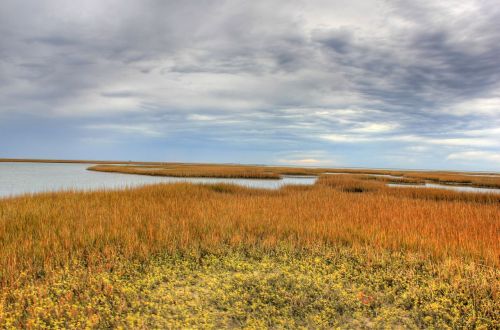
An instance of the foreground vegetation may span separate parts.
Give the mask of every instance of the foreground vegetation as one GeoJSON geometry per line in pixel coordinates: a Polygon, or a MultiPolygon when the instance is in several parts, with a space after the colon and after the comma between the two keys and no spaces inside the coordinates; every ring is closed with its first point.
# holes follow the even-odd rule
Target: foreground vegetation
{"type": "Polygon", "coordinates": [[[500,196],[489,194],[468,194],[449,191],[385,187],[387,178],[358,175],[323,175],[313,187],[286,187],[276,191],[250,189],[229,185],[196,185],[184,184],[158,185],[120,191],[48,193],[0,200],[0,327],[107,327],[111,326],[140,327],[332,327],[476,327],[497,328],[499,324],[500,196]]]}
{"type": "Polygon", "coordinates": [[[38,328],[50,327],[73,328],[95,327],[100,328],[122,327],[127,328],[285,328],[370,328],[374,327],[409,328],[498,328],[498,308],[495,304],[496,295],[491,284],[498,280],[498,272],[473,264],[432,263],[414,254],[403,253],[376,253],[343,247],[321,251],[291,251],[287,249],[232,251],[216,254],[158,256],[142,263],[125,260],[111,271],[91,272],[84,268],[62,269],[43,282],[34,282],[5,294],[0,301],[0,326],[38,328]]]}

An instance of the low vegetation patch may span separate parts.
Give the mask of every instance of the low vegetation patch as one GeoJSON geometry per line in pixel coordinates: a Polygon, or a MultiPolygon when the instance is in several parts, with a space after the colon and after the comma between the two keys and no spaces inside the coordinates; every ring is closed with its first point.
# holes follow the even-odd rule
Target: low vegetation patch
{"type": "Polygon", "coordinates": [[[42,284],[34,282],[0,296],[0,327],[54,328],[116,328],[296,328],[300,327],[325,329],[336,328],[498,328],[498,307],[494,303],[498,293],[490,285],[498,280],[498,273],[472,264],[462,265],[458,270],[453,262],[434,264],[411,254],[379,253],[342,248],[319,251],[290,251],[284,247],[265,252],[258,250],[241,252],[233,250],[218,254],[157,256],[143,263],[135,263],[125,260],[115,269],[103,272],[92,272],[80,267],[72,270],[62,269],[42,284]]]}

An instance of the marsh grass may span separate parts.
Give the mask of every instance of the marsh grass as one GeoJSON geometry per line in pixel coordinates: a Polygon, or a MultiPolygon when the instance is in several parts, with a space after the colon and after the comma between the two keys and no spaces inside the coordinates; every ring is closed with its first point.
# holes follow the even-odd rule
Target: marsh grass
{"type": "Polygon", "coordinates": [[[268,169],[259,167],[237,166],[231,166],[189,165],[172,165],[159,167],[157,166],[133,166],[111,165],[96,165],[88,168],[88,170],[95,171],[145,175],[154,176],[188,177],[203,177],[208,178],[212,177],[225,178],[243,178],[266,179],[280,179],[280,174],[273,172],[268,169]]]}
{"type": "Polygon", "coordinates": [[[130,327],[181,326],[331,327],[345,323],[346,327],[364,327],[382,325],[400,327],[449,327],[498,326],[499,272],[500,258],[500,196],[491,194],[469,194],[434,189],[388,188],[384,180],[373,180],[361,175],[322,175],[313,187],[290,186],[277,190],[251,189],[233,185],[162,184],[118,191],[44,193],[0,200],[0,286],[1,290],[0,326],[9,325],[37,328],[43,326],[82,327],[86,324],[94,327],[123,326],[130,327]],[[335,254],[343,255],[342,260],[332,259],[335,254]]]}
{"type": "Polygon", "coordinates": [[[337,176],[322,176],[314,187],[277,190],[256,190],[230,185],[205,186],[186,184],[157,185],[119,191],[50,193],[0,200],[0,284],[10,285],[19,281],[21,272],[30,277],[41,277],[55,269],[73,262],[82,263],[90,267],[111,267],[116,258],[146,259],[155,253],[197,250],[205,252],[215,252],[238,247],[272,248],[278,244],[285,243],[299,248],[341,244],[353,246],[368,245],[378,249],[405,250],[423,253],[433,258],[448,257],[468,258],[490,265],[499,266],[499,221],[500,204],[498,195],[456,193],[449,191],[426,191],[410,188],[400,189],[388,188],[382,183],[337,176]]]}
{"type": "Polygon", "coordinates": [[[458,173],[442,172],[410,172],[404,175],[415,179],[419,179],[436,183],[447,184],[453,184],[466,185],[478,187],[493,188],[500,188],[500,176],[473,176],[465,174],[458,173]]]}
{"type": "Polygon", "coordinates": [[[354,176],[366,180],[371,180],[389,183],[416,184],[422,184],[429,182],[442,184],[463,185],[475,187],[494,188],[500,188],[500,176],[474,176],[466,173],[433,171],[429,172],[382,170],[354,169],[296,168],[272,166],[230,165],[208,164],[166,163],[148,163],[140,164],[132,162],[128,164],[111,165],[104,163],[89,167],[88,170],[96,171],[159,176],[190,177],[248,178],[267,179],[278,179],[284,175],[321,175],[325,173],[339,173],[346,174],[350,177],[354,176]]]}
{"type": "Polygon", "coordinates": [[[375,177],[367,175],[323,175],[318,178],[317,185],[330,187],[340,191],[349,192],[376,192],[380,195],[404,197],[414,199],[419,199],[441,201],[459,201],[477,203],[485,203],[496,204],[500,203],[500,194],[480,193],[472,193],[451,191],[444,189],[420,189],[401,187],[388,187],[386,183],[411,184],[419,184],[413,179],[404,177],[400,179],[381,177],[375,177]]]}

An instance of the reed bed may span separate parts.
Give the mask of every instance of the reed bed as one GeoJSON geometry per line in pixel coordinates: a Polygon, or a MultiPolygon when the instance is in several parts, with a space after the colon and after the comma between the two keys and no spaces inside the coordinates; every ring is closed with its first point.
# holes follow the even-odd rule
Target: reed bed
{"type": "Polygon", "coordinates": [[[437,183],[448,184],[456,184],[473,186],[477,187],[494,188],[500,188],[500,176],[472,176],[467,174],[444,172],[409,172],[404,175],[410,178],[420,179],[425,181],[429,181],[437,183]]]}
{"type": "Polygon", "coordinates": [[[340,168],[342,169],[334,168],[330,168],[326,169],[322,169],[324,170],[321,172],[328,173],[336,173],[353,174],[357,174],[366,175],[364,174],[382,175],[403,176],[405,173],[405,171],[399,170],[369,169],[346,169],[340,168]]]}
{"type": "Polygon", "coordinates": [[[489,172],[490,176],[480,176],[472,175],[469,173],[447,172],[437,171],[429,172],[405,171],[383,170],[368,170],[336,169],[330,169],[322,171],[329,173],[342,173],[355,175],[383,175],[381,176],[370,176],[374,180],[378,180],[392,182],[414,183],[415,184],[428,182],[444,184],[464,185],[468,186],[490,188],[500,188],[500,175],[495,175],[489,172]]]}
{"type": "MultiPolygon", "coordinates": [[[[391,188],[386,186],[388,178],[357,175],[321,175],[314,186],[286,186],[278,190],[250,189],[234,185],[161,184],[119,191],[69,192],[47,193],[0,199],[0,327],[11,328],[222,328],[241,327],[370,328],[499,328],[500,262],[500,194],[469,194],[437,189],[391,188]]],[[[178,163],[179,171],[187,165],[178,163]]]]}
{"type": "Polygon", "coordinates": [[[494,188],[500,188],[500,176],[476,176],[465,173],[436,171],[432,172],[401,171],[391,170],[347,169],[303,168],[296,168],[273,166],[231,165],[203,164],[171,163],[147,163],[141,164],[132,163],[115,165],[102,164],[89,167],[87,170],[157,176],[192,177],[246,178],[267,179],[278,179],[284,175],[309,175],[335,174],[363,176],[364,180],[374,180],[388,183],[421,184],[427,182],[456,185],[463,185],[475,187],[494,188]]]}
{"type": "Polygon", "coordinates": [[[477,203],[483,203],[500,204],[500,194],[482,193],[472,193],[452,191],[444,189],[435,189],[437,188],[428,189],[401,187],[389,187],[386,183],[411,184],[417,184],[415,180],[404,177],[400,179],[395,179],[383,177],[375,177],[367,175],[324,175],[318,179],[317,184],[334,188],[340,191],[349,192],[372,192],[385,195],[403,197],[415,199],[420,199],[440,201],[459,201],[477,203]]]}
{"type": "Polygon", "coordinates": [[[144,260],[158,253],[215,253],[229,249],[272,249],[283,243],[297,249],[305,249],[339,245],[369,246],[375,249],[399,251],[404,250],[421,253],[432,258],[466,258],[494,267],[499,265],[500,204],[498,195],[470,195],[448,191],[431,191],[408,188],[402,189],[386,188],[382,183],[338,176],[322,176],[314,187],[290,187],[276,191],[248,189],[230,185],[203,186],[186,184],[158,185],[120,191],[78,192],[48,193],[0,200],[0,282],[2,286],[14,284],[24,278],[43,277],[55,269],[76,263],[89,267],[110,268],[120,259],[144,260]]]}
{"type": "Polygon", "coordinates": [[[280,179],[280,174],[269,171],[265,168],[241,166],[223,166],[183,165],[158,167],[150,166],[139,166],[97,165],[88,168],[88,170],[95,171],[146,175],[153,176],[189,177],[208,177],[231,178],[243,178],[266,179],[280,179]]]}

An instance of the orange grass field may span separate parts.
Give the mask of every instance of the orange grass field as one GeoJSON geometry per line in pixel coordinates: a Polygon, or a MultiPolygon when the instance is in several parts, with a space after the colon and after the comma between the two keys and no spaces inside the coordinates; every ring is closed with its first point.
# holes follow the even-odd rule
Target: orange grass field
{"type": "Polygon", "coordinates": [[[387,178],[362,175],[321,175],[314,186],[290,186],[275,190],[249,189],[233,185],[160,184],[119,191],[57,192],[0,199],[0,327],[11,328],[228,328],[243,327],[266,328],[330,328],[409,327],[496,328],[499,324],[500,194],[471,194],[435,189],[385,187],[387,178]]]}
{"type": "Polygon", "coordinates": [[[387,188],[380,182],[341,176],[322,176],[314,187],[286,187],[278,191],[254,190],[228,185],[201,186],[188,184],[158,185],[122,191],[78,192],[48,193],[0,200],[0,282],[2,286],[15,284],[21,273],[29,277],[36,277],[75,261],[82,262],[90,267],[112,267],[114,260],[120,257],[143,259],[160,252],[218,251],[229,248],[271,248],[283,243],[298,249],[323,247],[329,245],[368,246],[374,249],[405,250],[421,253],[431,258],[454,258],[470,260],[492,267],[498,267],[500,263],[500,195],[482,194],[469,194],[447,191],[404,188],[387,188]]]}

